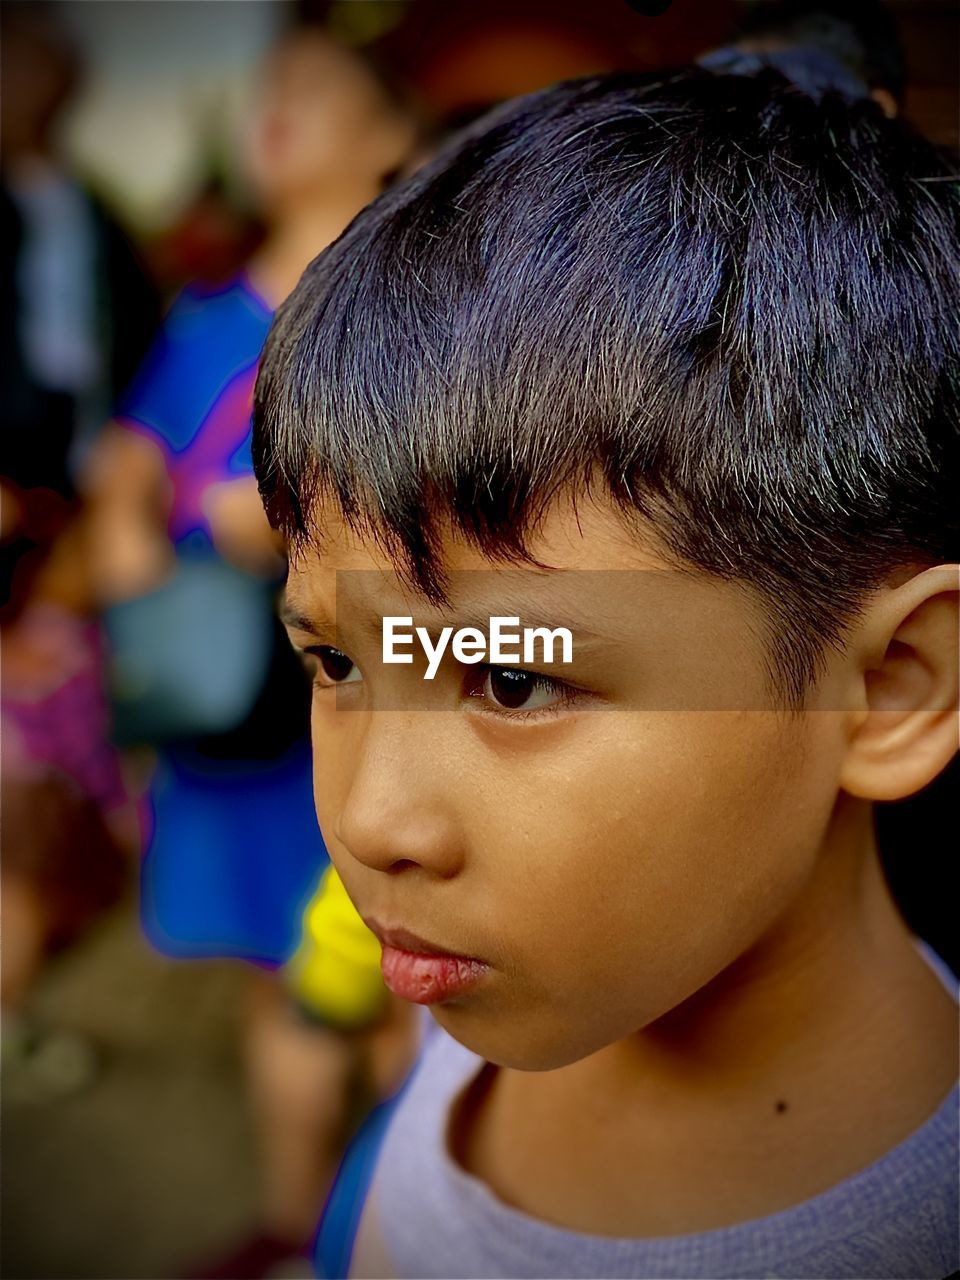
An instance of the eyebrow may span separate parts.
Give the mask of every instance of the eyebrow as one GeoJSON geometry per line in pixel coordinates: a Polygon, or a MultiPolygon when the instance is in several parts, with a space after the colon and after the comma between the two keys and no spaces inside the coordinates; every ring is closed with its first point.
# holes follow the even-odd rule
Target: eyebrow
{"type": "Polygon", "coordinates": [[[312,636],[322,643],[335,647],[336,639],[336,626],[329,618],[313,618],[296,606],[284,594],[277,611],[281,621],[285,626],[312,636]]]}
{"type": "MultiPolygon", "coordinates": [[[[477,615],[471,612],[453,616],[446,616],[438,621],[419,622],[434,639],[442,627],[451,626],[455,632],[463,628],[474,628],[485,634],[489,633],[491,616],[519,618],[518,626],[519,630],[540,628],[552,631],[564,628],[570,632],[578,646],[602,642],[607,638],[587,629],[577,620],[531,615],[515,610],[505,611],[492,611],[486,615],[477,615]]],[[[414,626],[418,625],[418,620],[414,617],[414,626]]]]}
{"type": "MultiPolygon", "coordinates": [[[[425,620],[412,614],[396,615],[368,615],[363,624],[363,630],[374,639],[382,639],[382,621],[384,616],[412,616],[412,627],[422,626],[435,642],[442,627],[450,626],[455,631],[470,626],[487,635],[491,617],[519,617],[519,628],[543,628],[551,632],[563,627],[570,631],[578,648],[613,643],[613,639],[581,626],[580,622],[505,612],[483,615],[472,612],[447,616],[437,620],[425,620]]],[[[279,615],[282,622],[289,627],[314,637],[319,643],[337,647],[338,629],[333,621],[324,616],[312,617],[284,597],[279,607],[279,615]]]]}

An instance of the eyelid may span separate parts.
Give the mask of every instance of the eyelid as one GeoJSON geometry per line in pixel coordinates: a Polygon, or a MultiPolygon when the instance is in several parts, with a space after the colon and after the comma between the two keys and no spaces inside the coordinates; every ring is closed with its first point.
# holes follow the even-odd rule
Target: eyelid
{"type": "MultiPolygon", "coordinates": [[[[306,655],[316,657],[320,649],[337,649],[338,652],[342,652],[337,645],[314,638],[308,640],[297,638],[288,626],[287,631],[287,639],[292,649],[300,656],[306,655]]],[[[299,633],[301,637],[305,634],[301,632],[299,633]]]]}
{"type": "Polygon", "coordinates": [[[348,654],[337,646],[325,643],[320,643],[303,647],[298,650],[302,659],[312,659],[316,664],[316,669],[307,671],[311,676],[314,687],[324,689],[339,688],[349,684],[359,683],[353,680],[334,680],[329,678],[324,671],[322,657],[323,651],[337,653],[350,662],[352,668],[359,673],[362,681],[362,674],[356,661],[348,654]]]}
{"type": "Polygon", "coordinates": [[[484,674],[484,679],[491,671],[502,672],[517,672],[531,677],[539,684],[548,684],[560,690],[566,690],[574,694],[589,696],[589,691],[567,679],[554,675],[535,666],[515,663],[481,663],[473,669],[484,674]]]}

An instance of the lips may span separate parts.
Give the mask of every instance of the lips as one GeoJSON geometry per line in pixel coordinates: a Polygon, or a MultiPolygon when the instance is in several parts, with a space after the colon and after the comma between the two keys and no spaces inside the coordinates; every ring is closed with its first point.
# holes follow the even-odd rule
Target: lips
{"type": "Polygon", "coordinates": [[[491,966],[477,958],[458,955],[444,950],[406,930],[382,926],[376,920],[366,920],[367,924],[382,944],[381,971],[386,985],[397,996],[414,1003],[427,1005],[454,999],[465,994],[485,977],[491,966]]]}

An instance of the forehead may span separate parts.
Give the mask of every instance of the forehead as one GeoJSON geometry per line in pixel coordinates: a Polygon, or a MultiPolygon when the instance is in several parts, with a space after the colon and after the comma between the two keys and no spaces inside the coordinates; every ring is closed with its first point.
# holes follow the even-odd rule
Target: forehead
{"type": "Polygon", "coordinates": [[[509,616],[519,613],[579,617],[581,622],[598,608],[597,575],[631,569],[665,568],[665,560],[638,544],[614,513],[593,504],[580,504],[579,511],[570,499],[557,501],[528,545],[533,563],[516,565],[494,562],[448,523],[441,525],[441,562],[447,582],[447,606],[434,606],[409,582],[401,566],[394,562],[372,535],[367,537],[350,528],[335,504],[320,502],[315,512],[316,542],[291,556],[286,593],[287,613],[305,618],[319,615],[341,623],[349,615],[375,617],[416,614],[419,623],[442,625],[455,615],[480,627],[494,614],[509,616]]]}
{"type": "Polygon", "coordinates": [[[341,46],[321,32],[305,31],[293,34],[281,42],[267,58],[264,68],[264,81],[267,89],[322,89],[334,84],[340,89],[349,88],[358,91],[373,88],[372,77],[358,58],[349,50],[341,46]]]}
{"type": "Polygon", "coordinates": [[[725,583],[670,557],[652,530],[624,518],[611,502],[563,495],[551,506],[527,543],[531,561],[519,564],[494,561],[448,525],[443,529],[440,558],[448,583],[448,607],[433,607],[408,581],[403,571],[374,539],[350,528],[334,504],[320,504],[315,514],[317,541],[292,554],[286,592],[288,610],[306,617],[319,612],[333,620],[339,613],[414,613],[441,622],[449,614],[466,611],[478,618],[485,614],[536,614],[540,620],[577,619],[582,632],[593,624],[624,640],[669,613],[678,628],[709,617],[725,631],[740,630],[756,622],[753,595],[737,584],[725,583]]]}
{"type": "MultiPolygon", "coordinates": [[[[529,560],[520,570],[488,557],[448,521],[440,522],[442,567],[449,574],[528,572],[532,575],[579,571],[614,571],[631,570],[664,571],[678,568],[657,538],[654,531],[628,522],[611,503],[595,499],[578,499],[572,494],[563,494],[552,504],[527,541],[529,560]]],[[[399,575],[399,567],[372,535],[367,536],[350,527],[335,503],[320,501],[311,520],[316,532],[315,542],[292,553],[289,578],[291,589],[306,589],[318,575],[365,571],[377,573],[386,580],[399,575]]]]}

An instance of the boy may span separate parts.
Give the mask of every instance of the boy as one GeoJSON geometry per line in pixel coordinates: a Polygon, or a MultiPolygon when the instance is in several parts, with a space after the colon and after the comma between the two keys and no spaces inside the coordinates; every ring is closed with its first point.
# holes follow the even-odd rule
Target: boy
{"type": "Polygon", "coordinates": [[[314,659],[315,796],[322,832],[348,893],[383,945],[382,971],[393,991],[429,1006],[438,1025],[385,1139],[349,1266],[352,1276],[944,1276],[957,1267],[956,1002],[894,906],[876,856],[871,807],[921,790],[956,752],[957,201],[941,161],[872,103],[813,102],[770,72],[745,80],[693,71],[649,79],[621,76],[565,84],[499,109],[407,183],[371,205],[305,275],[271,331],[258,386],[254,459],[269,516],[292,542],[287,604],[292,639],[314,659]],[[447,651],[433,680],[419,646],[408,665],[382,661],[387,619],[411,620],[427,636],[513,615],[573,632],[571,663],[480,664],[447,651]]]}

